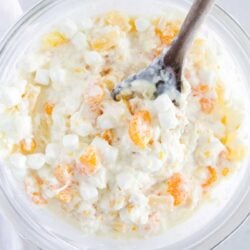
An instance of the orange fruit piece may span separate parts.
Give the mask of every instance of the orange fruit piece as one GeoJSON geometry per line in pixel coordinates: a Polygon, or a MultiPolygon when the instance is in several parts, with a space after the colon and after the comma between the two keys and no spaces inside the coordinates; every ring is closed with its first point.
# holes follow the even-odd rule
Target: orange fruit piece
{"type": "Polygon", "coordinates": [[[215,103],[213,99],[209,98],[202,97],[204,98],[201,98],[199,102],[200,102],[200,106],[202,111],[203,112],[207,114],[211,114],[214,109],[214,107],[215,103]]]}
{"type": "Polygon", "coordinates": [[[115,135],[114,136],[114,131],[111,129],[104,131],[101,136],[102,138],[103,139],[109,143],[111,146],[114,139],[115,135]]]}
{"type": "Polygon", "coordinates": [[[97,153],[95,149],[91,146],[89,146],[84,153],[80,158],[80,162],[81,164],[80,169],[79,169],[81,174],[88,174],[90,175],[95,173],[97,169],[98,161],[97,153]]]}
{"type": "Polygon", "coordinates": [[[68,187],[69,188],[67,188],[60,192],[57,196],[58,199],[64,203],[68,203],[71,202],[72,198],[73,200],[73,191],[72,189],[68,187]]]}
{"type": "Polygon", "coordinates": [[[184,191],[182,185],[183,187],[184,182],[183,177],[178,173],[174,173],[167,181],[167,192],[173,196],[174,200],[174,205],[177,206],[183,203],[185,200],[187,196],[187,193],[184,191]]]}
{"type": "Polygon", "coordinates": [[[178,34],[180,29],[178,24],[173,22],[168,22],[167,24],[166,22],[165,28],[166,29],[162,30],[158,28],[155,29],[156,34],[160,39],[162,44],[168,46],[169,46],[178,34]]]}
{"type": "Polygon", "coordinates": [[[28,141],[24,139],[20,141],[19,146],[21,153],[27,155],[27,154],[31,154],[35,152],[36,148],[36,141],[33,139],[32,139],[28,141]]]}
{"type": "Polygon", "coordinates": [[[150,112],[143,110],[142,111],[138,111],[132,118],[132,119],[129,124],[129,134],[130,138],[135,145],[141,148],[145,148],[150,142],[152,137],[151,122],[151,116],[150,112]]]}
{"type": "Polygon", "coordinates": [[[104,99],[104,91],[100,86],[96,85],[91,85],[93,86],[89,86],[89,87],[86,91],[86,93],[84,97],[85,98],[85,102],[89,105],[92,110],[94,111],[98,110],[100,105],[104,99]]]}
{"type": "Polygon", "coordinates": [[[192,87],[192,91],[194,96],[201,95],[202,95],[208,92],[209,88],[209,86],[205,84],[199,84],[198,86],[194,87],[192,87]]]}
{"type": "Polygon", "coordinates": [[[55,105],[50,103],[46,103],[44,107],[44,110],[47,115],[51,116],[53,112],[55,105]]]}
{"type": "Polygon", "coordinates": [[[226,177],[229,173],[230,171],[231,170],[227,167],[226,167],[224,168],[223,168],[221,172],[222,176],[226,177]]]}
{"type": "Polygon", "coordinates": [[[214,168],[210,166],[208,166],[207,169],[209,173],[209,176],[205,183],[203,184],[202,185],[203,188],[206,188],[210,186],[216,182],[217,180],[217,173],[215,169],[216,168],[214,168]]]}
{"type": "Polygon", "coordinates": [[[73,172],[72,174],[72,168],[68,165],[61,165],[57,167],[56,167],[54,171],[54,175],[57,180],[61,183],[64,184],[68,182],[72,176],[73,172]]]}

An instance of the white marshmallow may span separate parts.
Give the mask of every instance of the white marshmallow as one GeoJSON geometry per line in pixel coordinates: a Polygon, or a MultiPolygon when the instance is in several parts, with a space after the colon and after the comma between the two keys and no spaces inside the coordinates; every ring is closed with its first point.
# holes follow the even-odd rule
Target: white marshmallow
{"type": "Polygon", "coordinates": [[[22,99],[21,97],[22,93],[21,92],[18,88],[10,86],[0,86],[0,102],[7,107],[11,107],[16,105],[20,103],[22,99]]]}
{"type": "Polygon", "coordinates": [[[137,185],[136,179],[135,179],[134,175],[130,172],[126,171],[128,172],[123,171],[125,172],[122,172],[116,176],[116,180],[117,184],[118,185],[120,189],[125,191],[130,190],[136,187],[137,185]]]}
{"type": "Polygon", "coordinates": [[[100,189],[102,189],[106,188],[107,183],[107,179],[106,172],[105,168],[101,167],[94,176],[92,176],[87,180],[96,187],[100,189]]]}
{"type": "Polygon", "coordinates": [[[71,130],[75,133],[83,137],[84,137],[92,133],[93,132],[93,128],[92,124],[88,121],[82,119],[80,115],[81,114],[75,114],[71,117],[70,122],[71,130]]]}
{"type": "Polygon", "coordinates": [[[74,21],[70,19],[65,19],[67,20],[64,20],[60,27],[59,26],[58,31],[64,35],[68,38],[69,38],[73,37],[76,32],[77,32],[78,28],[74,21]]]}
{"type": "Polygon", "coordinates": [[[93,22],[90,18],[86,18],[79,23],[80,29],[84,30],[88,30],[92,28],[93,26],[93,22]]]}
{"type": "Polygon", "coordinates": [[[106,130],[111,129],[116,127],[116,121],[114,117],[106,114],[102,114],[104,115],[99,116],[97,120],[97,124],[102,130],[106,130]]]}
{"type": "Polygon", "coordinates": [[[102,56],[97,52],[93,51],[89,51],[91,52],[86,52],[84,56],[86,63],[91,66],[98,66],[102,64],[103,62],[102,56]]]}
{"type": "Polygon", "coordinates": [[[47,163],[52,164],[57,160],[55,159],[58,159],[60,152],[60,148],[57,144],[53,143],[49,143],[51,144],[48,144],[45,151],[45,155],[46,161],[47,163]]]}
{"type": "Polygon", "coordinates": [[[76,48],[76,49],[81,50],[86,49],[88,44],[87,40],[86,35],[80,32],[79,32],[77,33],[73,36],[73,37],[71,41],[72,43],[76,48]]]}
{"type": "Polygon", "coordinates": [[[64,82],[66,77],[66,73],[64,69],[58,67],[54,67],[50,69],[49,72],[49,76],[53,84],[54,83],[60,83],[64,82]]]}
{"type": "Polygon", "coordinates": [[[9,161],[11,165],[12,166],[19,169],[25,169],[27,168],[26,159],[27,159],[26,156],[19,153],[16,153],[14,154],[9,157],[9,161]]]}
{"type": "Polygon", "coordinates": [[[92,145],[97,148],[101,156],[101,160],[103,164],[111,165],[115,164],[116,161],[118,157],[118,149],[109,145],[106,141],[100,138],[96,137],[92,142],[92,145]]]}
{"type": "Polygon", "coordinates": [[[80,194],[83,199],[87,201],[96,199],[98,196],[98,190],[92,185],[88,183],[84,183],[84,182],[80,184],[80,194]]]}
{"type": "Polygon", "coordinates": [[[74,150],[78,149],[79,145],[79,139],[78,135],[72,134],[67,134],[69,135],[65,135],[63,138],[63,145],[66,149],[74,151],[72,150],[74,150]]]}
{"type": "Polygon", "coordinates": [[[162,129],[173,129],[178,125],[178,121],[173,110],[171,109],[165,112],[159,113],[159,121],[162,129]]]}
{"type": "Polygon", "coordinates": [[[146,30],[147,30],[150,25],[150,23],[147,19],[143,18],[139,18],[135,20],[135,22],[136,28],[138,32],[142,32],[146,30]]]}
{"type": "Polygon", "coordinates": [[[166,112],[173,107],[173,103],[172,102],[168,96],[169,95],[163,94],[161,95],[154,100],[153,105],[155,109],[158,113],[166,112]]]}
{"type": "Polygon", "coordinates": [[[27,158],[27,163],[29,168],[34,169],[39,169],[43,167],[45,163],[45,155],[40,153],[36,153],[36,154],[29,155],[27,158]]]}
{"type": "Polygon", "coordinates": [[[44,86],[48,86],[50,82],[49,75],[49,71],[44,69],[38,69],[36,72],[35,78],[35,82],[39,84],[44,86]]]}

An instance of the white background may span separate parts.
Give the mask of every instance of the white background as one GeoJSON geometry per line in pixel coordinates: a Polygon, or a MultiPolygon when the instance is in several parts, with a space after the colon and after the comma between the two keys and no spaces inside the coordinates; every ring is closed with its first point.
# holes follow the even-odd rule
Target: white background
{"type": "MultiPolygon", "coordinates": [[[[218,4],[230,13],[243,27],[250,35],[250,0],[217,0],[218,4]]],[[[250,250],[250,217],[239,230],[222,244],[215,250],[250,250]]],[[[0,215],[0,250],[28,250],[28,246],[22,247],[21,244],[10,225],[8,225],[0,215]]],[[[18,7],[13,8],[15,0],[0,0],[0,40],[3,33],[9,25],[11,25],[18,16],[20,15],[21,11],[18,7]],[[12,15],[9,14],[11,10],[12,15]]],[[[28,3],[36,2],[36,0],[21,0],[21,2],[24,2],[26,8],[28,6],[27,2],[28,3]]]]}

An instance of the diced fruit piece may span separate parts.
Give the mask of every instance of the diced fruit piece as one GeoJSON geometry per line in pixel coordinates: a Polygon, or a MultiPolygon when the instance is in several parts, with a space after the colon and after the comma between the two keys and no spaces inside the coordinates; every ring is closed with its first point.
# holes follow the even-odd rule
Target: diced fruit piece
{"type": "Polygon", "coordinates": [[[162,44],[168,46],[169,46],[178,34],[179,32],[179,24],[174,22],[167,22],[164,28],[165,29],[161,29],[157,27],[156,26],[156,31],[155,29],[156,34],[160,39],[162,44]]]}
{"type": "Polygon", "coordinates": [[[31,197],[34,204],[35,203],[37,205],[41,205],[46,204],[49,202],[38,192],[34,192],[31,197]]]}
{"type": "Polygon", "coordinates": [[[130,18],[129,20],[130,28],[130,32],[136,32],[136,26],[135,22],[136,18],[130,18]]]}
{"type": "Polygon", "coordinates": [[[238,146],[234,148],[228,148],[228,160],[233,161],[241,161],[245,158],[247,154],[247,150],[245,146],[241,145],[238,146]]]}
{"type": "Polygon", "coordinates": [[[99,106],[102,102],[104,98],[104,92],[102,88],[100,86],[96,85],[93,85],[88,88],[84,97],[85,98],[85,102],[89,105],[92,110],[95,111],[99,109],[99,106]]]}
{"type": "Polygon", "coordinates": [[[81,173],[82,174],[87,174],[91,175],[95,173],[97,169],[98,162],[97,153],[95,149],[91,146],[89,146],[84,153],[80,158],[80,161],[81,165],[79,169],[79,170],[81,173]]]}
{"type": "Polygon", "coordinates": [[[48,34],[44,37],[43,42],[46,47],[57,47],[65,44],[69,42],[67,38],[62,34],[59,32],[52,32],[48,34]]]}
{"type": "Polygon", "coordinates": [[[65,184],[71,179],[73,173],[72,172],[72,168],[68,165],[61,165],[57,167],[56,167],[54,171],[54,175],[55,177],[60,183],[65,184]]]}
{"type": "Polygon", "coordinates": [[[119,37],[119,33],[115,30],[113,30],[106,33],[105,33],[98,37],[93,39],[90,41],[90,45],[93,50],[100,51],[105,51],[109,50],[114,47],[116,46],[119,37]]]}
{"type": "Polygon", "coordinates": [[[50,116],[52,115],[55,105],[51,103],[46,103],[44,107],[45,113],[50,116]]]}
{"type": "Polygon", "coordinates": [[[192,87],[192,91],[194,96],[203,95],[208,92],[209,88],[209,86],[205,84],[199,84],[198,86],[192,87]]]}
{"type": "Polygon", "coordinates": [[[200,102],[201,111],[205,113],[206,114],[211,114],[214,109],[214,107],[215,103],[213,99],[209,98],[204,98],[206,97],[202,98],[201,98],[199,102],[200,102]]]}
{"type": "Polygon", "coordinates": [[[222,176],[226,177],[230,172],[230,169],[226,167],[224,168],[223,168],[221,172],[222,176]]]}
{"type": "Polygon", "coordinates": [[[203,186],[201,187],[206,188],[210,186],[216,182],[217,180],[217,173],[215,169],[216,168],[214,168],[210,166],[208,166],[207,169],[209,174],[208,178],[204,184],[201,185],[203,186]]]}
{"type": "Polygon", "coordinates": [[[21,153],[27,155],[27,154],[31,154],[35,152],[36,148],[36,141],[33,139],[26,140],[24,139],[20,141],[19,145],[21,153]]]}
{"type": "Polygon", "coordinates": [[[112,145],[114,138],[114,131],[111,129],[104,131],[101,136],[102,138],[103,139],[109,143],[111,145],[112,145]]]}
{"type": "Polygon", "coordinates": [[[145,148],[148,145],[152,138],[151,119],[151,114],[147,111],[141,110],[143,111],[138,111],[132,118],[129,124],[129,135],[131,139],[135,145],[141,148],[145,148]]]}
{"type": "Polygon", "coordinates": [[[104,19],[107,26],[108,25],[117,26],[123,31],[128,32],[130,29],[131,28],[129,22],[129,18],[124,14],[118,11],[114,11],[107,13],[104,19]]]}
{"type": "Polygon", "coordinates": [[[73,190],[69,187],[60,192],[57,196],[58,199],[64,203],[68,203],[71,202],[72,198],[73,200],[73,190]]]}
{"type": "Polygon", "coordinates": [[[184,183],[183,177],[178,173],[174,173],[167,181],[167,192],[173,196],[174,200],[174,205],[176,206],[180,205],[185,201],[187,197],[187,193],[185,191],[183,187],[184,183]]]}

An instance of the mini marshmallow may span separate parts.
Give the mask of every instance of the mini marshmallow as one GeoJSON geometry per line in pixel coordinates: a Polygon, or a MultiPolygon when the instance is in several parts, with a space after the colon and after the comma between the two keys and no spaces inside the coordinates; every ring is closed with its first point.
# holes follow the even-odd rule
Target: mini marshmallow
{"type": "Polygon", "coordinates": [[[36,72],[35,78],[35,82],[38,84],[45,86],[48,86],[50,82],[49,75],[49,71],[44,69],[38,69],[36,72]]]}
{"type": "Polygon", "coordinates": [[[79,32],[77,33],[73,36],[73,37],[71,41],[72,43],[76,48],[76,49],[81,50],[86,49],[88,45],[87,39],[85,34],[80,32],[79,32]]]}
{"type": "Polygon", "coordinates": [[[12,166],[19,169],[25,169],[27,168],[26,159],[27,159],[26,156],[19,153],[16,153],[14,154],[9,157],[9,161],[11,165],[12,166]]]}
{"type": "Polygon", "coordinates": [[[77,32],[78,28],[74,21],[70,19],[67,19],[63,21],[63,22],[58,29],[58,31],[64,35],[68,38],[72,38],[76,32],[77,32]]]}
{"type": "Polygon", "coordinates": [[[69,135],[65,135],[63,138],[63,145],[66,149],[74,151],[72,150],[74,150],[78,149],[79,145],[79,139],[78,135],[72,134],[67,134],[69,135]]]}
{"type": "Polygon", "coordinates": [[[48,144],[46,148],[45,153],[46,162],[50,164],[53,164],[59,156],[60,152],[60,148],[57,144],[53,143],[49,143],[51,144],[48,144]]]}
{"type": "Polygon", "coordinates": [[[40,153],[36,153],[36,154],[29,155],[27,158],[27,164],[29,168],[37,170],[38,169],[42,168],[44,166],[45,162],[45,155],[40,153]]]}
{"type": "Polygon", "coordinates": [[[136,28],[138,32],[142,32],[146,30],[147,30],[150,25],[150,23],[147,19],[143,18],[139,18],[135,20],[135,22],[136,28]]]}
{"type": "Polygon", "coordinates": [[[103,63],[103,61],[102,57],[99,53],[94,51],[89,51],[91,52],[86,52],[85,55],[85,57],[84,57],[87,64],[91,66],[97,66],[103,63]]]}
{"type": "Polygon", "coordinates": [[[88,183],[84,183],[84,182],[80,184],[80,194],[83,199],[87,201],[92,200],[98,197],[98,190],[92,185],[88,183]]]}

